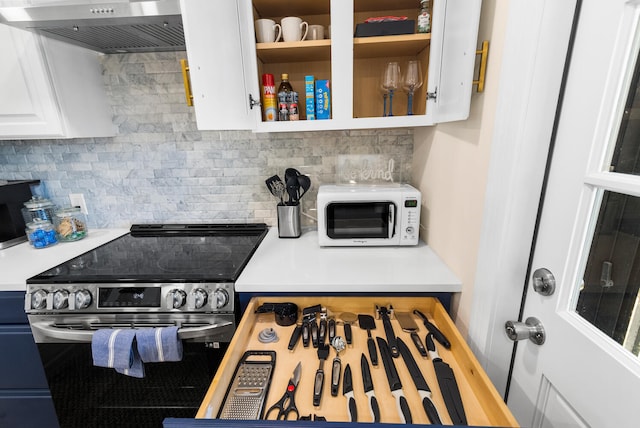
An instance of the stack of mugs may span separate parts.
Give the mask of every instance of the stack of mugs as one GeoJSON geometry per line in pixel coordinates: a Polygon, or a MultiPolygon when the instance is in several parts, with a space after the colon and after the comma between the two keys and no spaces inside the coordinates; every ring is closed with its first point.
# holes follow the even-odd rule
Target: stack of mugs
{"type": "Polygon", "coordinates": [[[298,17],[284,17],[279,24],[271,19],[259,19],[255,21],[256,38],[258,43],[271,43],[280,41],[281,39],[286,42],[293,42],[305,40],[321,40],[325,38],[325,30],[323,25],[310,25],[305,21],[298,17]]]}

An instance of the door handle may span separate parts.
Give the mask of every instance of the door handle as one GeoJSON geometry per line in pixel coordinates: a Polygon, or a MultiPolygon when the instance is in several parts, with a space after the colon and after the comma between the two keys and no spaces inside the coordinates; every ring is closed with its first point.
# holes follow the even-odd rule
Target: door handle
{"type": "Polygon", "coordinates": [[[528,317],[525,322],[509,321],[505,322],[505,331],[510,340],[517,341],[525,339],[530,339],[534,344],[541,345],[545,342],[546,334],[543,325],[536,317],[528,317]]]}
{"type": "Polygon", "coordinates": [[[181,59],[180,61],[185,92],[186,102],[187,106],[193,106],[193,95],[191,89],[190,79],[189,74],[190,69],[186,59],[181,59]]]}

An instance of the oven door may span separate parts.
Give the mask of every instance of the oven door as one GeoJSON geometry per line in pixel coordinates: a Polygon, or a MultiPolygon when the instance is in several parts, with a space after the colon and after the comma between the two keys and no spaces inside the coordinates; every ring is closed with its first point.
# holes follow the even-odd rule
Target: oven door
{"type": "Polygon", "coordinates": [[[360,201],[358,202],[333,202],[328,204],[326,208],[326,234],[328,238],[335,240],[351,240],[354,244],[361,240],[363,244],[371,242],[375,245],[380,245],[380,240],[389,241],[388,244],[392,244],[395,237],[395,229],[397,214],[397,205],[388,201],[360,201]],[[377,241],[368,241],[372,239],[377,241]]]}

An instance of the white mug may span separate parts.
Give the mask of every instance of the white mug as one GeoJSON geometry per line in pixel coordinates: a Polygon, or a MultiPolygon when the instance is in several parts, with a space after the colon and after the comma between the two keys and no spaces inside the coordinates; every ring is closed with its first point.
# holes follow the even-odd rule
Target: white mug
{"type": "Polygon", "coordinates": [[[283,40],[286,42],[291,42],[300,41],[305,39],[308,31],[308,23],[304,21],[298,17],[286,17],[281,20],[282,33],[283,35],[283,40]]]}
{"type": "Polygon", "coordinates": [[[324,27],[321,25],[311,25],[307,28],[309,28],[308,33],[308,39],[311,40],[323,40],[324,38],[324,27]]]}
{"type": "Polygon", "coordinates": [[[268,43],[275,42],[279,41],[282,35],[282,30],[281,26],[274,21],[270,19],[257,19],[255,23],[256,38],[258,43],[268,43]]]}

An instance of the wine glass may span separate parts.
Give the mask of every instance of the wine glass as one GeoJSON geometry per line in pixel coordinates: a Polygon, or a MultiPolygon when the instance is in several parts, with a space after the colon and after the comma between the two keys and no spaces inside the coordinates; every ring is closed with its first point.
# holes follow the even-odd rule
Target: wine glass
{"type": "Polygon", "coordinates": [[[384,78],[385,72],[383,71],[381,75],[378,83],[378,87],[382,94],[383,98],[383,117],[387,117],[387,100],[389,92],[389,91],[385,86],[384,82],[384,78]]]}
{"type": "Polygon", "coordinates": [[[406,73],[403,80],[403,88],[408,94],[408,102],[407,115],[413,115],[412,107],[413,101],[413,95],[415,90],[421,87],[423,83],[420,62],[415,60],[413,60],[408,62],[406,73]]]}
{"type": "Polygon", "coordinates": [[[388,116],[393,116],[392,108],[393,98],[394,91],[399,88],[400,80],[400,68],[398,62],[389,62],[386,66],[383,79],[382,87],[388,91],[389,95],[389,109],[388,116]]]}

